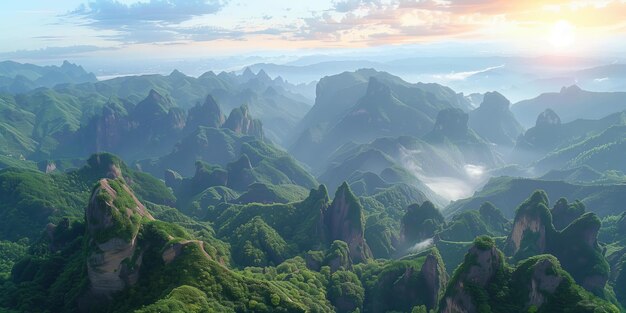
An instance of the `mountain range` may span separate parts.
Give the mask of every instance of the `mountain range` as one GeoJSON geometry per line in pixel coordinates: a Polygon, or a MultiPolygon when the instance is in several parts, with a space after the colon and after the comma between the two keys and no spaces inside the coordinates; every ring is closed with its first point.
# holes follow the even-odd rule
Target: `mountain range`
{"type": "MultiPolygon", "coordinates": [[[[130,76],[98,81],[76,64],[47,67],[5,62],[0,65],[0,312],[515,312],[626,312],[626,218],[625,115],[618,92],[593,92],[571,87],[512,104],[505,89],[466,95],[442,84],[410,82],[376,69],[331,70],[336,65],[302,61],[286,66],[263,64],[229,73],[208,72],[196,78],[174,70],[170,75],[130,76]],[[320,79],[315,84],[295,85],[269,75],[269,69],[320,79]],[[12,90],[24,76],[30,83],[12,90]]],[[[470,82],[491,73],[510,71],[507,66],[469,75],[470,82]]],[[[403,66],[399,61],[368,64],[378,68],[403,66]]],[[[423,68],[442,69],[449,65],[435,60],[423,68]]],[[[482,65],[513,60],[476,58],[482,65]]],[[[417,58],[405,61],[408,69],[419,65],[417,58]]],[[[516,69],[537,63],[517,60],[516,69]]],[[[611,70],[589,71],[588,78],[611,70]]]]}

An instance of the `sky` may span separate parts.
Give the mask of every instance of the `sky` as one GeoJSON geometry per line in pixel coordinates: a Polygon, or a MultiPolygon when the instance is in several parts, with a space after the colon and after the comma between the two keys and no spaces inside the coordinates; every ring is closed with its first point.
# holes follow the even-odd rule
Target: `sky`
{"type": "Polygon", "coordinates": [[[366,54],[406,47],[421,47],[432,53],[469,54],[510,54],[531,55],[562,54],[582,56],[623,55],[626,47],[626,0],[527,0],[523,1],[501,0],[331,0],[300,1],[294,0],[101,0],[63,0],[47,1],[21,0],[17,1],[2,1],[0,14],[0,59],[37,60],[74,58],[133,59],[185,58],[262,55],[266,56],[303,55],[322,53],[366,54]]]}

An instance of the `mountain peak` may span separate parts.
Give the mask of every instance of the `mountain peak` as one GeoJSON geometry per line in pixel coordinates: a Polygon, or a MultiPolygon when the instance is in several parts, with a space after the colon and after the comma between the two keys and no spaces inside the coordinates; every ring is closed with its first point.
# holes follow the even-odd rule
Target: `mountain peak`
{"type": "Polygon", "coordinates": [[[480,106],[481,107],[491,108],[496,109],[502,109],[500,110],[508,109],[511,103],[508,99],[498,92],[494,91],[495,92],[487,92],[484,96],[483,100],[480,106]]]}
{"type": "Polygon", "coordinates": [[[210,93],[202,104],[199,103],[195,106],[189,110],[189,112],[186,125],[187,129],[193,131],[199,126],[204,126],[218,128],[222,126],[225,122],[225,118],[223,114],[219,105],[210,93]]]}
{"type": "Polygon", "coordinates": [[[226,120],[223,126],[226,128],[230,129],[236,133],[253,136],[263,140],[263,134],[262,125],[261,121],[257,119],[253,119],[250,115],[248,106],[244,104],[241,107],[233,109],[226,120]]]}
{"type": "Polygon", "coordinates": [[[248,80],[255,78],[256,76],[249,67],[246,67],[242,74],[242,78],[247,81],[248,80]]]}
{"type": "Polygon", "coordinates": [[[174,69],[169,75],[171,77],[183,77],[181,78],[188,77],[183,73],[178,70],[178,69],[174,69]]]}
{"type": "Polygon", "coordinates": [[[324,212],[322,216],[322,221],[326,230],[326,239],[330,241],[340,240],[347,243],[350,251],[350,256],[353,261],[357,263],[362,262],[371,257],[371,251],[365,242],[364,233],[364,225],[363,208],[359,200],[352,192],[346,181],[336,190],[335,196],[330,206],[324,212]]]}
{"type": "Polygon", "coordinates": [[[469,118],[468,114],[464,112],[458,108],[450,108],[439,111],[433,131],[438,132],[446,136],[457,137],[462,137],[467,133],[468,129],[468,122],[469,118]]]}
{"type": "Polygon", "coordinates": [[[257,73],[256,77],[264,81],[270,81],[272,80],[270,76],[262,69],[257,73]]]}
{"type": "Polygon", "coordinates": [[[91,245],[89,259],[98,261],[87,262],[87,269],[91,292],[96,295],[108,296],[133,284],[137,281],[142,257],[133,258],[137,252],[137,236],[143,220],[154,220],[143,204],[139,202],[131,190],[122,179],[101,179],[93,190],[90,200],[85,212],[85,219],[88,233],[92,239],[88,242],[91,245]]]}
{"type": "Polygon", "coordinates": [[[582,91],[582,90],[579,86],[575,85],[572,85],[568,87],[562,87],[560,91],[561,94],[576,94],[582,91]]]}
{"type": "Polygon", "coordinates": [[[560,117],[551,109],[546,109],[545,111],[540,114],[537,118],[535,126],[536,127],[551,125],[560,125],[561,123],[560,117]]]}

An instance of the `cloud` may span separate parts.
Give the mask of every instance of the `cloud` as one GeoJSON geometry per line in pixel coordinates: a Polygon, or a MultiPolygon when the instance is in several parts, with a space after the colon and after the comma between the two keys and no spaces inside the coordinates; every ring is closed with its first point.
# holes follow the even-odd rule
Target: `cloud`
{"type": "Polygon", "coordinates": [[[333,2],[330,8],[322,13],[318,12],[309,18],[303,19],[304,24],[293,34],[295,38],[309,40],[335,41],[353,43],[360,42],[369,45],[433,41],[441,39],[504,39],[512,42],[528,40],[542,40],[544,34],[556,21],[564,19],[579,27],[582,31],[587,30],[591,33],[606,32],[615,32],[624,27],[623,17],[626,12],[626,0],[605,0],[601,1],[579,0],[512,1],[508,0],[339,0],[333,2]]]}
{"type": "Polygon", "coordinates": [[[0,53],[0,59],[10,59],[14,60],[33,59],[60,59],[73,57],[88,53],[99,51],[114,50],[119,49],[115,47],[101,47],[90,45],[74,45],[76,46],[54,47],[47,47],[42,49],[32,50],[18,50],[10,52],[4,52],[0,53]]]}
{"type": "Polygon", "coordinates": [[[383,3],[379,0],[340,0],[333,2],[333,10],[335,11],[344,13],[353,11],[361,8],[365,6],[375,6],[380,7],[383,3]]]}
{"type": "Polygon", "coordinates": [[[93,26],[107,29],[133,25],[150,22],[179,23],[190,19],[197,16],[216,13],[222,9],[228,2],[224,0],[151,0],[148,2],[138,2],[131,4],[127,4],[121,3],[115,0],[95,0],[82,5],[67,14],[69,16],[85,18],[93,26]]]}
{"type": "Polygon", "coordinates": [[[444,74],[439,74],[433,75],[433,77],[439,80],[448,82],[451,81],[457,81],[464,80],[474,75],[491,71],[497,69],[502,68],[506,65],[501,65],[497,66],[489,67],[486,68],[474,71],[469,71],[452,73],[444,74]]]}
{"type": "Polygon", "coordinates": [[[325,7],[320,7],[313,11],[292,10],[287,8],[249,13],[244,10],[238,10],[236,2],[226,9],[230,0],[91,0],[62,16],[64,21],[101,31],[96,37],[125,44],[144,43],[160,44],[173,42],[226,40],[235,41],[260,39],[269,46],[288,41],[290,46],[297,46],[299,41],[307,41],[300,46],[366,46],[431,42],[441,40],[470,40],[499,41],[514,44],[520,42],[533,42],[537,46],[543,45],[543,37],[556,21],[563,19],[577,26],[581,33],[587,30],[589,34],[616,33],[626,28],[623,17],[626,12],[626,2],[622,0],[552,0],[530,1],[490,0],[333,0],[325,7]]]}
{"type": "Polygon", "coordinates": [[[197,40],[201,41],[233,38],[242,32],[223,29],[216,27],[184,27],[180,24],[196,17],[218,13],[227,5],[229,0],[151,0],[147,2],[138,2],[127,4],[114,0],[94,0],[80,6],[61,17],[78,20],[80,25],[100,30],[114,31],[98,37],[127,44],[144,43],[160,43],[187,40],[197,40]]]}

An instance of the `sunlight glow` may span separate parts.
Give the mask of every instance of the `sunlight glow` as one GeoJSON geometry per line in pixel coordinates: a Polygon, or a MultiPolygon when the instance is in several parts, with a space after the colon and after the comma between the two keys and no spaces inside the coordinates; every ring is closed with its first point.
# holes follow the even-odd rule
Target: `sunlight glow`
{"type": "Polygon", "coordinates": [[[574,43],[576,39],[575,28],[572,24],[567,21],[563,20],[558,20],[553,26],[551,31],[549,40],[552,45],[555,49],[561,49],[570,48],[574,43]]]}

